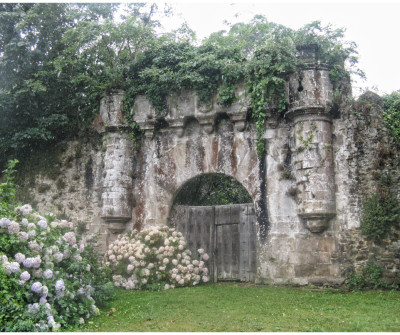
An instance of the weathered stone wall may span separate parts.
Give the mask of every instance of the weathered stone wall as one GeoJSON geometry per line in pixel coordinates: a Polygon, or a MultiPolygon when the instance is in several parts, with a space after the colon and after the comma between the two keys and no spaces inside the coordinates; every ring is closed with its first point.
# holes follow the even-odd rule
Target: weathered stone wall
{"type": "Polygon", "coordinates": [[[147,129],[136,165],[136,183],[134,191],[136,203],[133,213],[133,220],[138,228],[154,224],[167,224],[174,197],[183,184],[199,174],[208,173],[223,173],[233,177],[243,184],[257,205],[260,201],[260,182],[259,163],[255,149],[256,143],[255,134],[251,125],[246,122],[247,102],[240,99],[232,108],[222,109],[218,106],[201,109],[195,95],[190,92],[177,97],[172,97],[169,101],[172,111],[162,120],[166,127],[155,131],[150,127],[157,116],[153,110],[147,109],[148,103],[144,98],[137,99],[135,107],[135,119],[142,129],[147,129]]]}
{"type": "Polygon", "coordinates": [[[51,148],[41,156],[37,156],[35,162],[23,162],[23,170],[18,179],[17,199],[22,202],[32,204],[35,209],[45,214],[51,212],[61,218],[70,220],[77,224],[79,231],[84,233],[88,237],[100,233],[99,240],[103,249],[106,242],[106,228],[101,216],[101,198],[103,185],[104,161],[104,149],[101,136],[91,134],[91,138],[65,142],[51,148]]]}
{"type": "Polygon", "coordinates": [[[341,225],[338,233],[339,241],[340,269],[344,277],[354,270],[360,272],[370,261],[385,269],[385,276],[388,281],[400,282],[400,230],[393,229],[391,233],[379,242],[375,243],[366,239],[360,232],[360,222],[362,214],[363,199],[369,197],[378,192],[381,179],[390,176],[391,180],[390,184],[391,191],[400,198],[400,152],[398,144],[389,136],[383,122],[383,108],[382,99],[377,95],[371,92],[367,92],[358,99],[358,101],[344,108],[340,119],[335,120],[335,126],[337,134],[335,142],[337,186],[343,188],[342,197],[338,197],[338,215],[341,225]]]}
{"type": "Polygon", "coordinates": [[[257,282],[282,284],[341,284],[352,270],[360,271],[371,260],[386,269],[386,278],[394,280],[399,277],[400,257],[399,231],[395,231],[378,244],[366,240],[359,231],[363,198],[377,191],[379,177],[387,175],[393,176],[393,193],[400,195],[399,149],[387,135],[382,118],[382,103],[378,96],[368,92],[356,102],[342,103],[336,113],[332,112],[333,88],[329,80],[328,69],[310,62],[302,71],[302,75],[289,77],[287,92],[290,104],[288,114],[278,117],[269,113],[263,138],[266,142],[266,152],[261,158],[256,151],[256,132],[248,116],[251,104],[242,86],[237,87],[237,102],[229,108],[222,107],[213,100],[209,105],[201,104],[194,92],[183,92],[168,99],[169,110],[165,115],[158,115],[144,96],[137,97],[135,104],[135,120],[145,133],[143,141],[133,146],[128,133],[129,128],[121,112],[123,93],[117,91],[101,101],[99,117],[93,125],[98,135],[94,141],[81,140],[67,143],[59,157],[57,173],[50,176],[43,171],[25,176],[23,192],[34,196],[38,210],[60,213],[74,221],[87,223],[87,236],[99,232],[102,251],[118,233],[135,228],[168,223],[174,198],[181,187],[192,178],[205,173],[223,173],[237,179],[248,191],[253,200],[257,218],[257,282]]]}

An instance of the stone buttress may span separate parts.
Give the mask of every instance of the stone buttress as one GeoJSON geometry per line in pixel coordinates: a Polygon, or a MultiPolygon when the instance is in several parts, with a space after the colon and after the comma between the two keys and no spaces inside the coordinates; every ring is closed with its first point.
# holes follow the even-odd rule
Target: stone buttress
{"type": "Polygon", "coordinates": [[[110,233],[118,233],[126,230],[126,223],[131,220],[132,214],[132,180],[133,160],[132,141],[125,130],[129,129],[121,112],[123,97],[122,93],[117,92],[109,95],[101,100],[100,113],[105,126],[105,141],[106,149],[104,157],[103,187],[101,196],[102,202],[101,215],[102,219],[108,223],[107,228],[110,233]]]}
{"type": "Polygon", "coordinates": [[[328,109],[333,89],[329,77],[329,69],[316,63],[314,50],[302,49],[300,56],[304,59],[305,63],[300,71],[300,75],[292,75],[289,81],[290,106],[286,116],[293,120],[294,126],[295,150],[295,172],[297,188],[297,213],[309,230],[314,233],[321,233],[328,227],[330,219],[334,217],[336,212],[335,199],[335,185],[332,146],[332,119],[328,109]]]}

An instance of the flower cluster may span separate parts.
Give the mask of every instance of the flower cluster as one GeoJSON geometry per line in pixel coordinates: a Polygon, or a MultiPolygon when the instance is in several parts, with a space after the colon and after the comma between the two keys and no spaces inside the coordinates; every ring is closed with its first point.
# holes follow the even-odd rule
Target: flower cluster
{"type": "Polygon", "coordinates": [[[202,248],[198,250],[197,258],[193,257],[194,256],[190,250],[186,248],[187,243],[181,233],[165,226],[159,227],[155,226],[138,232],[136,230],[129,234],[119,235],[116,241],[110,245],[105,257],[105,264],[111,267],[114,273],[113,280],[115,286],[123,287],[127,289],[158,288],[168,289],[180,286],[196,285],[200,283],[209,281],[208,270],[205,263],[209,257],[202,248]]]}
{"type": "Polygon", "coordinates": [[[34,328],[30,331],[43,331],[58,330],[66,325],[77,324],[83,320],[98,313],[93,297],[93,289],[91,285],[94,279],[90,271],[91,267],[89,262],[81,256],[85,251],[84,244],[79,244],[72,222],[55,220],[52,216],[46,218],[32,211],[31,205],[23,205],[15,209],[15,218],[0,218],[0,274],[5,273],[0,278],[0,286],[8,287],[10,296],[14,296],[15,291],[20,291],[18,304],[26,307],[19,318],[12,315],[14,306],[10,305],[9,313],[7,309],[7,302],[1,311],[9,314],[9,320],[4,325],[0,325],[0,331],[8,329],[9,325],[13,324],[26,317],[33,322],[34,328]]]}

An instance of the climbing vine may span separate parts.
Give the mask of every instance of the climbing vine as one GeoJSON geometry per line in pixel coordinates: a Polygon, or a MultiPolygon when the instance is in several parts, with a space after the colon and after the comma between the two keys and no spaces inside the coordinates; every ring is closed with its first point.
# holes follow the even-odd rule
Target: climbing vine
{"type": "Polygon", "coordinates": [[[344,29],[337,29],[314,22],[298,30],[294,30],[268,21],[264,16],[256,16],[248,23],[233,24],[227,31],[216,32],[199,44],[195,45],[192,31],[186,26],[166,34],[158,34],[155,29],[159,23],[155,13],[167,15],[169,11],[155,11],[156,5],[129,4],[126,12],[116,21],[119,5],[115,4],[6,4],[0,5],[0,27],[4,33],[0,35],[0,135],[0,167],[10,158],[17,157],[21,158],[45,147],[75,136],[84,136],[98,112],[98,102],[102,94],[118,89],[126,91],[124,113],[133,125],[132,136],[136,140],[141,137],[139,129],[133,122],[133,106],[136,95],[146,95],[160,116],[168,111],[167,98],[173,93],[178,93],[183,90],[194,90],[205,105],[213,101],[228,107],[236,101],[235,88],[238,83],[245,83],[247,91],[252,101],[252,115],[258,135],[258,150],[260,154],[264,151],[262,137],[268,111],[281,114],[286,110],[288,103],[284,94],[286,77],[302,65],[296,56],[298,46],[313,44],[317,45],[317,61],[329,65],[331,78],[339,89],[341,81],[346,80],[352,72],[363,74],[354,67],[358,61],[355,44],[344,42],[344,29]]]}
{"type": "Polygon", "coordinates": [[[169,95],[187,89],[195,90],[201,102],[208,104],[216,97],[219,104],[227,107],[236,101],[235,86],[241,82],[245,83],[247,93],[251,98],[252,117],[257,133],[257,151],[261,156],[265,149],[262,137],[268,112],[281,115],[287,110],[288,104],[285,92],[285,85],[289,75],[295,73],[302,65],[302,61],[297,56],[299,46],[311,44],[316,46],[318,62],[326,63],[331,68],[330,75],[336,89],[340,89],[343,81],[347,81],[351,72],[363,76],[363,73],[356,68],[357,60],[354,42],[349,44],[343,41],[344,29],[334,29],[330,26],[324,27],[318,22],[314,22],[296,31],[279,25],[268,22],[265,18],[258,16],[248,24],[234,25],[229,32],[213,34],[198,47],[186,42],[175,42],[161,45],[157,48],[145,51],[130,65],[126,73],[126,94],[125,114],[132,118],[134,97],[138,94],[146,95],[160,116],[168,112],[167,99],[169,95]],[[249,44],[250,39],[253,43],[249,44]]]}

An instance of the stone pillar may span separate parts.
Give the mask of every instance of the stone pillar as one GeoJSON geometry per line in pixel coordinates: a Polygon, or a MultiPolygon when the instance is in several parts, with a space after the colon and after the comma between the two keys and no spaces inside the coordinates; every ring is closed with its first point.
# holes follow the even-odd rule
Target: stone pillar
{"type": "Polygon", "coordinates": [[[290,109],[286,115],[294,121],[296,179],[297,185],[297,213],[309,230],[314,233],[320,233],[328,227],[329,221],[336,214],[334,172],[332,145],[332,123],[328,108],[332,90],[332,86],[329,79],[329,69],[315,63],[315,50],[313,46],[300,50],[300,57],[304,60],[304,65],[300,70],[299,74],[293,74],[289,81],[290,109]]]}
{"type": "Polygon", "coordinates": [[[126,131],[129,127],[126,122],[121,111],[123,99],[123,93],[119,92],[115,92],[106,97],[101,100],[100,109],[100,114],[105,126],[106,135],[106,150],[104,158],[104,165],[102,199],[102,211],[101,216],[108,224],[108,231],[112,233],[118,233],[125,230],[125,224],[131,219],[132,213],[132,175],[133,169],[132,158],[132,141],[126,131]]]}

